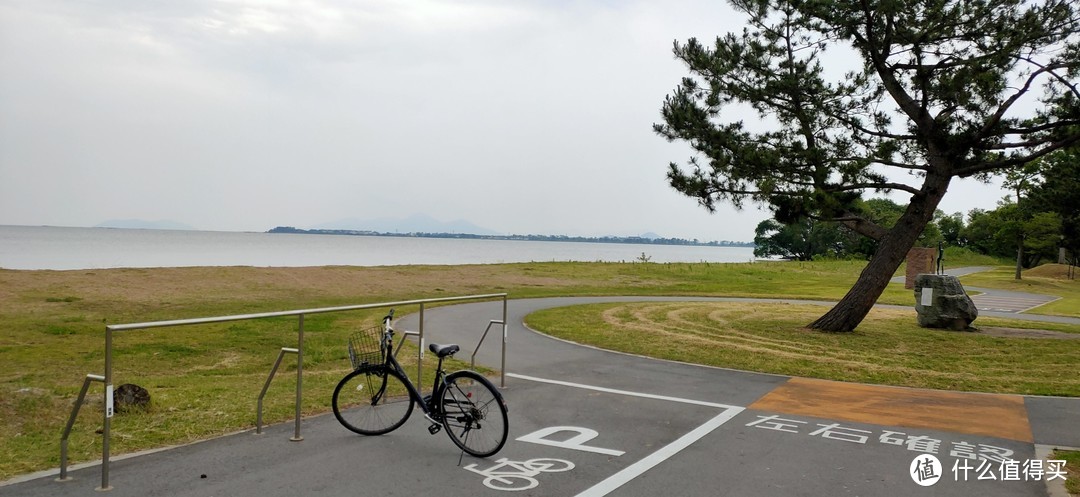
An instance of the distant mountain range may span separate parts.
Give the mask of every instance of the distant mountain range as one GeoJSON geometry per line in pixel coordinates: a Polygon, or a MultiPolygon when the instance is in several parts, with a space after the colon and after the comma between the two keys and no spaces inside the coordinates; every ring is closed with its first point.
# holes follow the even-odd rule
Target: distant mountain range
{"type": "Polygon", "coordinates": [[[170,220],[162,220],[150,221],[138,219],[116,219],[105,221],[94,226],[96,228],[144,229],[177,230],[195,230],[195,228],[186,224],[170,220]]]}

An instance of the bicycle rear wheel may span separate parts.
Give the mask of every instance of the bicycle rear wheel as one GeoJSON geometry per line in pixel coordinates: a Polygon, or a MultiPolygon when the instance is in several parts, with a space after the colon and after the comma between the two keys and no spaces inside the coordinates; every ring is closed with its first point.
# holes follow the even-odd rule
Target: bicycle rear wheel
{"type": "Polygon", "coordinates": [[[402,378],[397,372],[382,366],[372,368],[363,368],[350,373],[341,380],[335,389],[332,399],[333,413],[340,423],[351,431],[365,435],[381,435],[397,429],[408,419],[413,409],[413,402],[402,378]]]}
{"type": "Polygon", "coordinates": [[[465,452],[478,457],[487,457],[496,453],[502,448],[506,441],[508,433],[508,419],[506,405],[501,395],[487,379],[473,371],[458,371],[447,376],[440,400],[443,425],[452,441],[465,452]]]}

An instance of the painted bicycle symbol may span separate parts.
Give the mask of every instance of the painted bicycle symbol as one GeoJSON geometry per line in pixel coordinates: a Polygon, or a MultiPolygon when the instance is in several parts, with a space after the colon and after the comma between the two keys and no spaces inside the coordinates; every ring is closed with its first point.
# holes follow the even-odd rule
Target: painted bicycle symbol
{"type": "Polygon", "coordinates": [[[564,460],[551,458],[538,458],[525,461],[512,461],[506,458],[501,458],[495,461],[495,465],[487,469],[482,470],[476,469],[478,464],[471,464],[463,468],[476,473],[485,476],[484,485],[495,490],[512,491],[518,491],[532,489],[539,485],[538,480],[534,477],[545,472],[564,472],[576,467],[572,462],[564,460]]]}

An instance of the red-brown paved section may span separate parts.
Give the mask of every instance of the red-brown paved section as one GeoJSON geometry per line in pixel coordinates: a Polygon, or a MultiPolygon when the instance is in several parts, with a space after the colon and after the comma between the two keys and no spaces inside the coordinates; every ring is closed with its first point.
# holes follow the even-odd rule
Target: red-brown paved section
{"type": "Polygon", "coordinates": [[[1012,395],[965,393],[868,385],[801,378],[793,378],[751,405],[753,409],[881,425],[931,429],[990,436],[1026,442],[1033,441],[1023,397],[1012,395]]]}

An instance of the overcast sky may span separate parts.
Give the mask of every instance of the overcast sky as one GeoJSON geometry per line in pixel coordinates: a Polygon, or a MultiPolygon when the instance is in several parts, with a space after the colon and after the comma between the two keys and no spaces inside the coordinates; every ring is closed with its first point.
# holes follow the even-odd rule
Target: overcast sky
{"type": "MultiPolygon", "coordinates": [[[[687,71],[671,54],[671,42],[695,36],[706,39],[741,28],[740,19],[724,1],[402,0],[192,0],[174,1],[0,0],[0,224],[90,226],[109,219],[173,220],[204,230],[263,231],[278,225],[308,227],[344,218],[382,218],[426,214],[443,221],[463,219],[498,232],[522,234],[635,235],[650,231],[669,237],[748,241],[767,214],[752,207],[738,213],[725,205],[713,216],[667,186],[665,174],[669,161],[685,162],[691,153],[685,144],[672,144],[651,132],[662,102],[687,71]]],[[[996,187],[967,180],[954,183],[940,208],[951,213],[991,207],[1005,194],[996,187]]]]}

